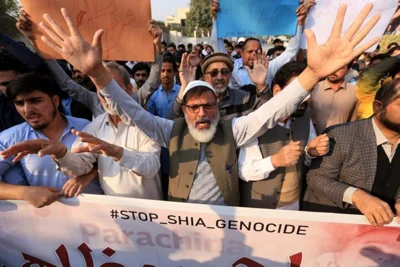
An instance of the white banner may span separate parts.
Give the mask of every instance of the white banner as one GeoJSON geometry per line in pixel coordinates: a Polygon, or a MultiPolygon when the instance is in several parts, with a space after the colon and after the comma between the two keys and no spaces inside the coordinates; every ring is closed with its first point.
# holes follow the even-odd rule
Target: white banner
{"type": "Polygon", "coordinates": [[[94,266],[110,267],[125,266],[133,267],[152,266],[180,266],[184,267],[209,266],[289,267],[310,266],[349,266],[353,267],[378,266],[400,266],[400,227],[394,221],[389,227],[375,228],[369,225],[363,216],[238,208],[202,205],[100,196],[85,195],[75,199],[64,200],[41,209],[36,209],[23,202],[0,201],[0,266],[46,267],[59,266],[65,267],[94,266]]]}

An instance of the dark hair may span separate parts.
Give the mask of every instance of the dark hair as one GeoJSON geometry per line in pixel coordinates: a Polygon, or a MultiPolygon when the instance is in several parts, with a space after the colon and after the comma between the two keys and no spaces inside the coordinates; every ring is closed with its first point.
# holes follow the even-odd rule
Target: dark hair
{"type": "Polygon", "coordinates": [[[181,44],[180,45],[179,43],[178,48],[182,48],[186,49],[185,45],[181,44]]]}
{"type": "Polygon", "coordinates": [[[389,58],[391,57],[387,54],[379,54],[375,56],[371,59],[371,63],[376,60],[384,60],[388,58],[389,58]]]}
{"type": "Polygon", "coordinates": [[[227,44],[228,49],[229,48],[232,48],[233,50],[233,46],[232,43],[231,43],[227,44]]]}
{"type": "Polygon", "coordinates": [[[209,45],[207,48],[210,48],[214,54],[214,50],[213,47],[209,45]]]}
{"type": "Polygon", "coordinates": [[[176,45],[174,43],[170,43],[167,47],[167,48],[171,47],[175,49],[173,50],[176,50],[176,45]]]}
{"type": "Polygon", "coordinates": [[[303,62],[297,61],[293,62],[290,62],[282,66],[278,71],[275,76],[273,80],[272,87],[276,84],[280,86],[281,88],[282,89],[287,86],[288,83],[291,78],[298,76],[304,71],[307,66],[307,64],[303,62]]]}
{"type": "MultiPolygon", "coordinates": [[[[205,93],[205,92],[210,91],[212,91],[209,88],[205,87],[197,87],[199,88],[194,88],[188,91],[183,98],[182,104],[185,105],[187,104],[188,99],[192,98],[193,97],[199,97],[205,93]]],[[[216,99],[216,96],[215,97],[216,99]]]]}
{"type": "MultiPolygon", "coordinates": [[[[389,46],[390,47],[394,45],[396,47],[398,47],[399,46],[397,42],[394,42],[390,43],[387,47],[389,50],[389,46]]],[[[393,48],[392,47],[392,49],[393,49],[393,48]]]]}
{"type": "Polygon", "coordinates": [[[375,96],[375,100],[380,101],[382,104],[385,109],[391,102],[396,100],[392,98],[397,94],[400,89],[400,79],[394,79],[394,80],[380,87],[377,92],[375,96]]]}
{"type": "Polygon", "coordinates": [[[188,50],[191,50],[193,48],[193,44],[192,43],[188,43],[187,46],[188,50]]]}
{"type": "Polygon", "coordinates": [[[167,46],[167,44],[164,40],[163,42],[162,40],[161,45],[163,45],[167,46]]]}
{"type": "Polygon", "coordinates": [[[0,71],[14,71],[18,73],[25,73],[28,71],[23,64],[10,53],[8,51],[4,50],[0,50],[0,71]]]}
{"type": "Polygon", "coordinates": [[[386,53],[391,56],[395,51],[400,50],[400,47],[398,46],[392,48],[386,53]]]}
{"type": "Polygon", "coordinates": [[[273,43],[273,44],[282,43],[284,42],[280,39],[278,38],[274,40],[273,43]]]}
{"type": "Polygon", "coordinates": [[[177,65],[175,60],[174,57],[166,56],[168,57],[164,57],[163,59],[163,63],[170,63],[174,66],[173,67],[174,72],[177,72],[178,68],[177,70],[177,65]]]}
{"type": "Polygon", "coordinates": [[[273,53],[275,53],[277,51],[284,51],[287,49],[283,46],[275,46],[277,47],[273,48],[273,53]]]}
{"type": "Polygon", "coordinates": [[[234,48],[235,49],[241,49],[242,51],[243,46],[242,45],[238,43],[234,48]]]}
{"type": "Polygon", "coordinates": [[[13,81],[8,84],[7,89],[7,95],[10,101],[15,101],[16,97],[22,95],[26,95],[35,91],[40,91],[52,97],[56,95],[61,96],[61,91],[55,82],[50,76],[38,73],[27,73],[17,76],[13,81]]]}
{"type": "Polygon", "coordinates": [[[204,46],[201,44],[196,44],[198,45],[194,45],[200,47],[202,52],[203,49],[204,51],[204,46]]]}
{"type": "Polygon", "coordinates": [[[137,62],[139,63],[135,64],[131,71],[133,76],[134,76],[136,72],[141,70],[145,70],[148,76],[150,73],[150,67],[147,63],[141,62],[137,62]]]}
{"type": "Polygon", "coordinates": [[[257,41],[259,45],[260,49],[260,51],[262,51],[262,47],[259,39],[251,37],[249,39],[248,37],[244,43],[243,42],[242,49],[244,50],[248,42],[253,41],[257,41]]]}

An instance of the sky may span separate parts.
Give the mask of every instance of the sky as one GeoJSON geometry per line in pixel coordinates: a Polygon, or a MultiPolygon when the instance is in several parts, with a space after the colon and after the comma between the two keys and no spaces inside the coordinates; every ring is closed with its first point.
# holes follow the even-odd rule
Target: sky
{"type": "Polygon", "coordinates": [[[151,0],[152,11],[152,15],[153,19],[157,20],[164,21],[166,16],[171,15],[176,15],[176,10],[179,8],[189,7],[190,1],[191,0],[151,0]]]}

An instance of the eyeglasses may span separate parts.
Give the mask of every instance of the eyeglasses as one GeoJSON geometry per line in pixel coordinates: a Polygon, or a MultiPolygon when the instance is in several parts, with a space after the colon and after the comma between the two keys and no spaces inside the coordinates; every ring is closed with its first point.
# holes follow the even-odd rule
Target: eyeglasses
{"type": "Polygon", "coordinates": [[[195,113],[195,114],[199,113],[200,109],[200,107],[203,107],[204,111],[208,112],[213,111],[216,105],[216,103],[206,103],[208,104],[204,104],[188,105],[182,105],[185,106],[191,113],[195,113]]]}
{"type": "Polygon", "coordinates": [[[230,75],[231,71],[228,69],[224,68],[220,70],[216,69],[214,69],[211,71],[207,73],[204,74],[211,74],[209,75],[213,78],[217,77],[220,72],[222,76],[226,77],[230,75]]]}

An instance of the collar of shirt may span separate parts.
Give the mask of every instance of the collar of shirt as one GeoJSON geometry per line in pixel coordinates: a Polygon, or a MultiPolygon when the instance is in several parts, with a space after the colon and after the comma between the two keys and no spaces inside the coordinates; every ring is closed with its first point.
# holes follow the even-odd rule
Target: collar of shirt
{"type": "MultiPolygon", "coordinates": [[[[332,88],[326,80],[325,80],[322,85],[324,87],[322,87],[324,91],[331,90],[332,88]]],[[[345,80],[341,85],[339,90],[342,89],[347,89],[347,83],[345,80]]]]}
{"type": "MultiPolygon", "coordinates": [[[[169,91],[175,92],[179,89],[177,84],[175,83],[171,90],[169,91]]],[[[159,89],[161,91],[167,92],[163,89],[163,88],[162,84],[161,86],[160,84],[159,89]]]]}
{"type": "MultiPolygon", "coordinates": [[[[70,118],[62,114],[60,115],[66,120],[67,124],[67,125],[63,131],[62,136],[61,134],[60,140],[73,129],[76,128],[73,123],[70,119],[70,118]]],[[[29,126],[30,131],[36,133],[34,134],[39,135],[43,137],[47,138],[40,130],[36,130],[33,128],[28,124],[29,126]]]]}

